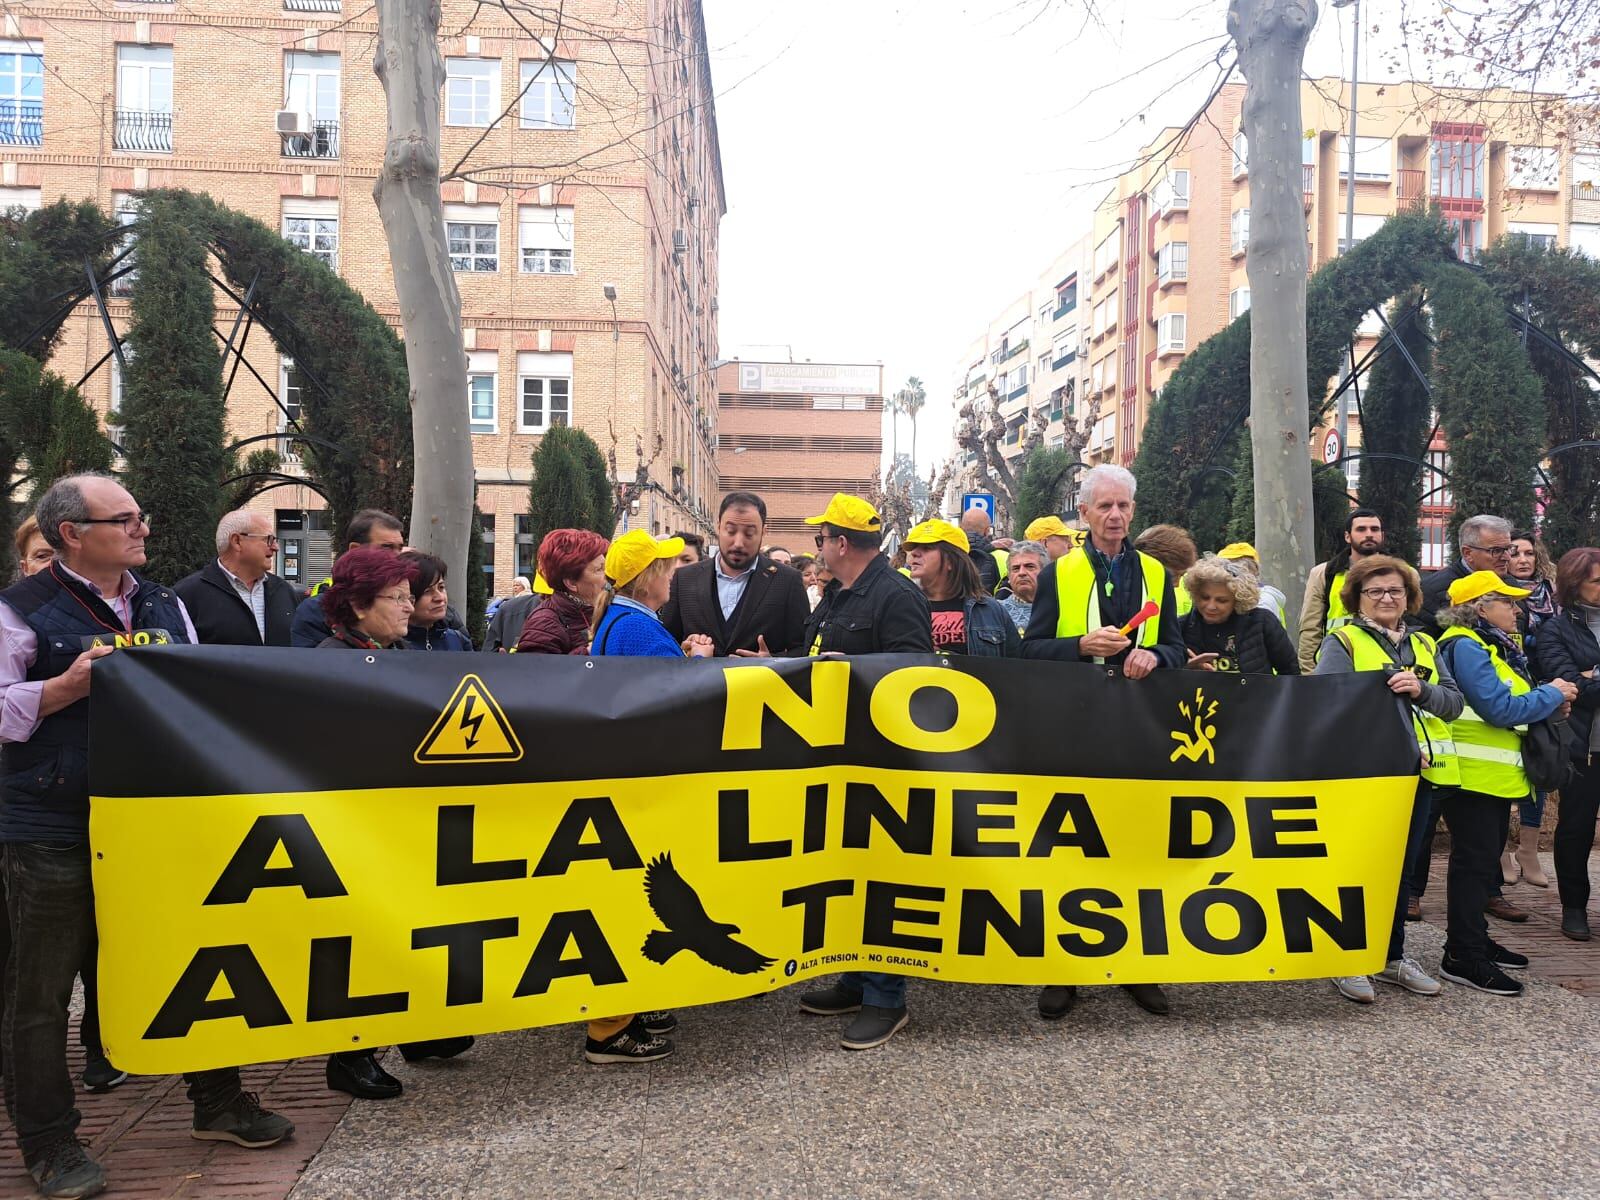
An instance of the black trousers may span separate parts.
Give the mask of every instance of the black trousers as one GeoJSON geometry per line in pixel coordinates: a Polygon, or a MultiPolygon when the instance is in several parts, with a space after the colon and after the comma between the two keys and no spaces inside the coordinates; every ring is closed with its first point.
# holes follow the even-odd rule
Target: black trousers
{"type": "MultiPolygon", "coordinates": [[[[1442,815],[1443,792],[1451,789],[1434,789],[1431,804],[1431,810],[1427,815],[1420,848],[1409,866],[1409,892],[1411,897],[1420,900],[1425,893],[1428,884],[1434,838],[1442,815]]],[[[1497,872],[1491,881],[1489,897],[1502,896],[1502,878],[1497,872]]]]}
{"type": "Polygon", "coordinates": [[[1452,840],[1447,872],[1447,919],[1445,956],[1463,963],[1485,962],[1489,959],[1488,932],[1484,906],[1497,889],[1500,853],[1505,841],[1511,800],[1457,788],[1438,789],[1442,814],[1452,840]]]}
{"type": "Polygon", "coordinates": [[[1564,908],[1587,908],[1591,891],[1588,870],[1588,861],[1595,841],[1597,816],[1600,812],[1600,760],[1588,765],[1580,764],[1574,778],[1560,791],[1560,807],[1554,839],[1554,861],[1561,902],[1564,908]]]}

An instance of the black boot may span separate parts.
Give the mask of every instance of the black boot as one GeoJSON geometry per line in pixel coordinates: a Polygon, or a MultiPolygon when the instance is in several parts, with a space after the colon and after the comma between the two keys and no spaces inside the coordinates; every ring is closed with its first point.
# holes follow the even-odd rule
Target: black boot
{"type": "Polygon", "coordinates": [[[435,1039],[411,1043],[400,1044],[398,1048],[406,1062],[412,1063],[432,1058],[443,1059],[452,1058],[464,1052],[473,1045],[475,1040],[471,1035],[451,1038],[435,1039]]]}
{"type": "Polygon", "coordinates": [[[329,1056],[326,1068],[326,1082],[331,1089],[345,1092],[357,1098],[368,1099],[386,1099],[398,1097],[403,1090],[400,1082],[384,1070],[377,1061],[376,1051],[343,1052],[329,1056]]]}
{"type": "Polygon", "coordinates": [[[1076,1003],[1076,987],[1071,985],[1056,985],[1043,988],[1038,999],[1038,1011],[1041,1018],[1053,1020],[1062,1018],[1076,1003]]]}

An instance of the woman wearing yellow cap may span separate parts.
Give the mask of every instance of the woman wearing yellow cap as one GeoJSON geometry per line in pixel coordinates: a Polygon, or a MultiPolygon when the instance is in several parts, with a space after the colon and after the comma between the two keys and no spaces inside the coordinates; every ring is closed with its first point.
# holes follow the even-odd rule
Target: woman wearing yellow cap
{"type": "Polygon", "coordinates": [[[1021,638],[1015,625],[999,602],[985,592],[976,566],[969,553],[969,538],[960,528],[944,520],[932,519],[919,524],[906,535],[907,570],[929,603],[935,652],[992,657],[1020,657],[1021,638]]]}
{"type": "Polygon", "coordinates": [[[596,605],[590,653],[597,656],[608,655],[680,658],[685,657],[712,657],[714,647],[711,638],[702,634],[691,635],[681,645],[659,620],[658,611],[667,601],[676,560],[685,547],[683,539],[675,536],[659,542],[643,529],[627,532],[612,542],[605,557],[605,572],[614,589],[609,598],[602,596],[596,605]]]}

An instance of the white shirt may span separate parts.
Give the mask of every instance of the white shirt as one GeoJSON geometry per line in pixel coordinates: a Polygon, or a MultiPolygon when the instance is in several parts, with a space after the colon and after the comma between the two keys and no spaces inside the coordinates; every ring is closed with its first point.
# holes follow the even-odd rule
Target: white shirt
{"type": "Polygon", "coordinates": [[[218,567],[228,579],[236,593],[252,614],[255,620],[261,640],[265,644],[266,606],[265,595],[265,574],[253,586],[247,585],[244,581],[226,568],[218,558],[218,567]]]}

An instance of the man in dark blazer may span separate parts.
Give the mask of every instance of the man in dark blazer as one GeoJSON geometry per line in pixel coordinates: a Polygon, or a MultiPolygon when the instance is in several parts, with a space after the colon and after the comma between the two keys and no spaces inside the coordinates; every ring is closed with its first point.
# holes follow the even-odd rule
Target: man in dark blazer
{"type": "Polygon", "coordinates": [[[681,642],[693,633],[710,636],[718,656],[746,654],[795,655],[804,654],[804,630],[811,611],[801,574],[790,566],[775,563],[759,552],[765,535],[766,509],[763,499],[752,493],[734,492],[722,499],[718,518],[716,555],[705,561],[679,568],[672,577],[670,596],[659,615],[675,639],[681,642]]]}
{"type": "Polygon", "coordinates": [[[291,624],[301,596],[291,584],[271,572],[278,544],[270,518],[264,513],[239,510],[223,515],[216,534],[218,557],[176,584],[173,589],[187,606],[201,644],[289,646],[291,624]]]}

